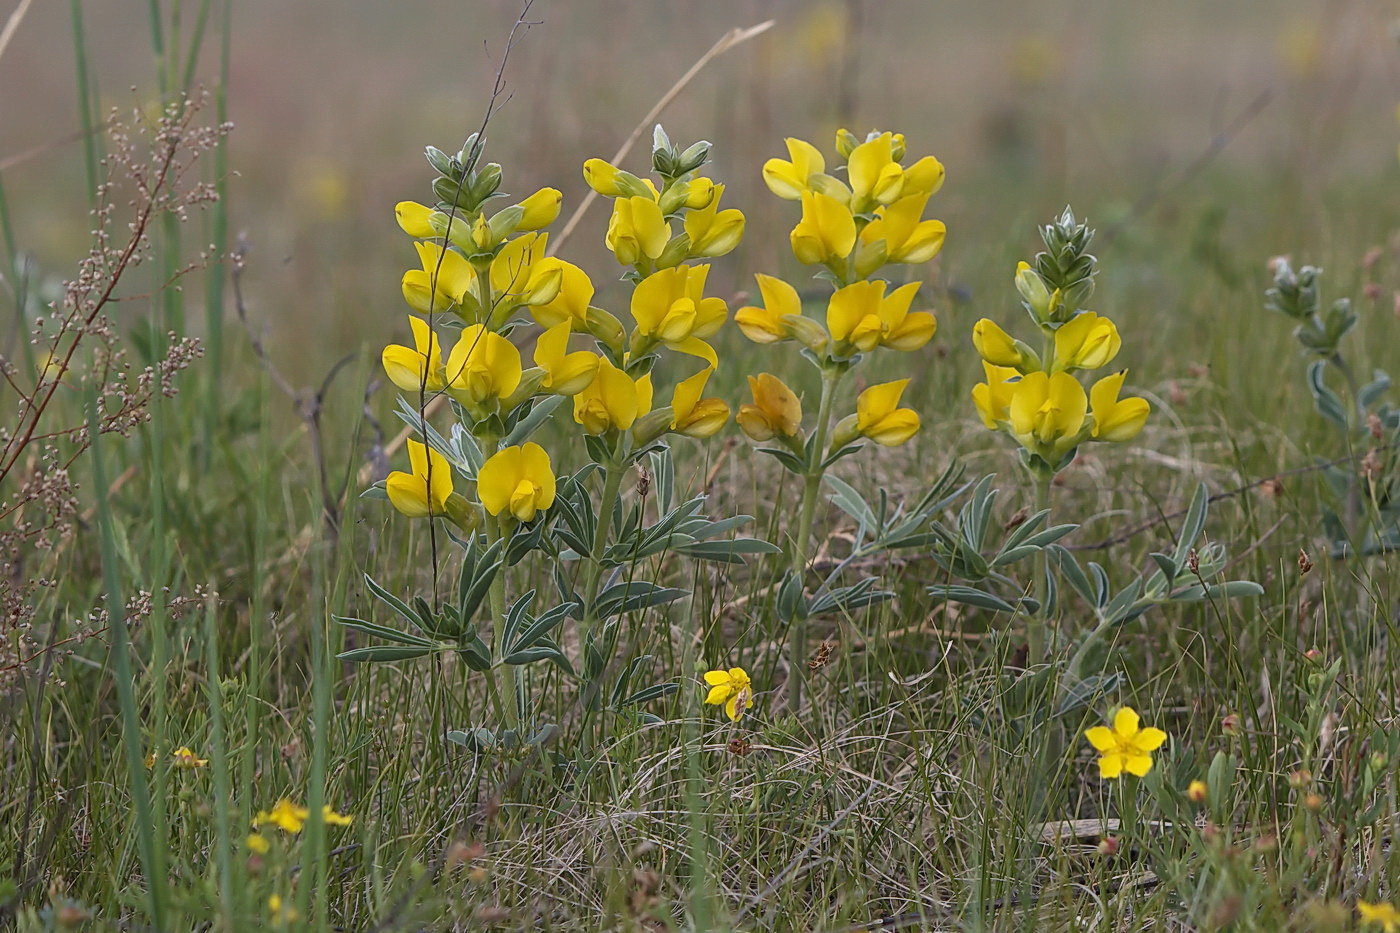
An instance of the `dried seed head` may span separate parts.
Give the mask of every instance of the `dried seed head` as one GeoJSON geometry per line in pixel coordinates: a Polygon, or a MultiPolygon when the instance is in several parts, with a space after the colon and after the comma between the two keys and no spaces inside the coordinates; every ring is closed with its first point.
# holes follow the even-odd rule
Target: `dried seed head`
{"type": "Polygon", "coordinates": [[[824,640],[818,647],[808,662],[808,669],[814,672],[829,664],[834,654],[836,644],[834,641],[824,640]]]}
{"type": "Polygon", "coordinates": [[[1305,575],[1315,566],[1305,550],[1300,549],[1298,553],[1297,562],[1300,575],[1305,575]]]}
{"type": "Polygon", "coordinates": [[[644,498],[648,495],[650,490],[652,479],[651,475],[647,468],[638,462],[636,466],[638,476],[636,489],[639,497],[644,498]]]}
{"type": "Polygon", "coordinates": [[[731,754],[737,757],[745,757],[751,752],[751,742],[745,738],[736,737],[729,742],[728,749],[731,754]]]}

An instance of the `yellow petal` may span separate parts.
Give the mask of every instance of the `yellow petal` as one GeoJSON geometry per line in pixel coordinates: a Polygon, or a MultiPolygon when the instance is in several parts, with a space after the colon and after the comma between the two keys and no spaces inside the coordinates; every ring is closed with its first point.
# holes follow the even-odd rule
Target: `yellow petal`
{"type": "Polygon", "coordinates": [[[395,205],[396,219],[401,228],[409,235],[416,238],[432,238],[438,235],[429,221],[433,210],[422,204],[412,201],[402,201],[395,205]]]}
{"type": "Polygon", "coordinates": [[[1097,751],[1104,752],[1109,752],[1117,747],[1117,742],[1113,733],[1107,726],[1095,726],[1086,730],[1084,734],[1086,738],[1097,751]]]}
{"type": "Polygon", "coordinates": [[[1152,759],[1149,755],[1131,755],[1127,756],[1123,766],[1128,772],[1138,777],[1143,777],[1149,772],[1153,764],[1152,759]]]}
{"type": "Polygon", "coordinates": [[[1153,727],[1148,727],[1140,731],[1135,738],[1135,747],[1144,752],[1149,752],[1157,749],[1165,742],[1168,736],[1163,730],[1153,727]]]}
{"type": "Polygon", "coordinates": [[[1140,720],[1138,713],[1132,707],[1124,706],[1118,710],[1114,717],[1113,728],[1114,733],[1121,739],[1129,739],[1138,733],[1140,720]]]}

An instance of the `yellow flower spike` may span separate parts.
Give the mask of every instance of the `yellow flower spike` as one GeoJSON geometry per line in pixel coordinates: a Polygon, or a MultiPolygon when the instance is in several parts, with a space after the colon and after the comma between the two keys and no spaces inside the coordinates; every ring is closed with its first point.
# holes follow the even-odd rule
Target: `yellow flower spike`
{"type": "MultiPolygon", "coordinates": [[[[927,262],[940,252],[946,236],[946,227],[941,221],[920,219],[929,195],[917,194],[901,198],[889,206],[878,211],[876,219],[867,225],[860,235],[863,244],[873,244],[881,240],[885,242],[885,261],[913,264],[927,262]]],[[[879,265],[863,270],[858,260],[857,272],[868,276],[879,265]]]]}
{"type": "Polygon", "coordinates": [[[852,152],[848,160],[848,174],[854,204],[858,206],[869,203],[889,204],[899,197],[904,183],[904,170],[893,158],[893,134],[884,133],[859,145],[852,152]]]}
{"type": "Polygon", "coordinates": [[[920,427],[920,416],[912,409],[897,407],[900,399],[910,379],[904,379],[887,383],[872,385],[860,393],[857,400],[857,416],[856,427],[860,435],[864,436],[883,446],[899,446],[910,440],[920,427]]]}
{"type": "Polygon", "coordinates": [[[460,303],[476,282],[476,272],[464,256],[433,243],[422,241],[414,243],[424,268],[405,272],[402,281],[402,292],[409,305],[415,310],[425,315],[445,312],[460,303]],[[436,285],[436,296],[432,289],[436,285]]]}
{"type": "Polygon", "coordinates": [[[763,304],[762,306],[745,306],[735,313],[735,322],[745,336],[755,344],[766,345],[782,341],[791,337],[783,322],[786,316],[801,316],[802,309],[799,295],[792,285],[778,278],[760,273],[755,275],[763,304]]]}
{"type": "Polygon", "coordinates": [[[1389,902],[1372,903],[1362,900],[1358,900],[1357,911],[1360,923],[1365,926],[1380,926],[1385,933],[1397,933],[1400,929],[1400,912],[1389,902]]]}
{"type": "Polygon", "coordinates": [[[565,261],[555,259],[561,274],[559,291],[551,301],[528,306],[529,313],[542,327],[549,328],[565,321],[571,322],[574,330],[581,332],[586,329],[588,307],[595,292],[594,286],[586,272],[577,266],[565,261]]]}
{"type": "Polygon", "coordinates": [[[1090,401],[1094,422],[1093,435],[1097,440],[1113,442],[1125,442],[1137,436],[1144,426],[1150,411],[1150,405],[1145,399],[1134,397],[1118,399],[1126,374],[1126,369],[1100,379],[1090,389],[1090,401]]]}
{"type": "Polygon", "coordinates": [[[417,441],[409,439],[407,444],[412,472],[392,471],[385,481],[385,488],[392,505],[401,513],[411,518],[418,518],[446,514],[446,502],[453,492],[453,479],[450,465],[443,455],[417,441]]]}
{"type": "Polygon", "coordinates": [[[605,357],[600,359],[593,381],[574,397],[574,418],[588,434],[601,435],[613,429],[628,430],[639,416],[650,412],[652,401],[652,387],[649,373],[634,381],[625,371],[619,369],[605,357]]]}
{"type": "Polygon", "coordinates": [[[1121,337],[1112,321],[1093,312],[1082,312],[1058,328],[1055,333],[1055,366],[1056,370],[1094,369],[1105,365],[1117,355],[1121,345],[1121,337]]]}
{"type": "Polygon", "coordinates": [[[538,512],[546,510],[553,504],[556,493],[556,481],[547,452],[539,444],[528,442],[522,446],[506,447],[487,459],[479,471],[477,480],[479,497],[487,512],[494,516],[507,512],[518,521],[524,523],[532,521],[538,512]]]}
{"type": "Polygon", "coordinates": [[[405,392],[416,393],[425,390],[431,392],[441,391],[446,385],[440,346],[436,335],[424,320],[410,316],[409,321],[414,336],[415,348],[396,345],[387,346],[382,353],[382,363],[387,376],[393,384],[405,392]]]}
{"type": "Polygon", "coordinates": [[[547,187],[539,190],[522,201],[518,204],[523,210],[523,215],[516,228],[520,231],[534,231],[550,225],[558,218],[562,207],[562,194],[558,189],[547,187]]]}
{"type": "Polygon", "coordinates": [[[414,201],[402,201],[395,205],[395,213],[398,224],[408,235],[420,239],[428,239],[439,236],[429,220],[434,212],[431,208],[414,201]]]}
{"type": "Polygon", "coordinates": [[[631,197],[615,199],[613,213],[608,226],[605,242],[621,265],[634,265],[644,257],[654,260],[663,253],[672,235],[671,229],[656,201],[645,197],[631,197]]]}
{"type": "Polygon", "coordinates": [[[794,254],[799,261],[807,265],[822,264],[845,259],[854,247],[857,235],[855,220],[849,207],[829,195],[807,191],[802,193],[802,218],[791,233],[790,238],[794,254]]]}
{"type": "Polygon", "coordinates": [[[199,759],[190,748],[182,746],[171,753],[172,765],[178,769],[193,769],[208,766],[208,759],[199,759]]]}
{"type": "Polygon", "coordinates": [[[290,834],[299,834],[303,828],[310,812],[305,808],[297,805],[288,798],[281,798],[270,811],[259,811],[251,823],[256,830],[265,824],[270,824],[290,834]]]}
{"type": "Polygon", "coordinates": [[[709,705],[723,705],[727,716],[734,722],[738,721],[746,710],[752,706],[752,684],[748,674],[743,668],[736,667],[725,670],[713,670],[706,673],[704,679],[709,688],[704,702],[709,705]]]}
{"type": "Polygon", "coordinates": [[[571,332],[571,321],[565,320],[547,329],[537,339],[534,355],[534,362],[546,372],[541,387],[551,394],[573,396],[580,392],[592,382],[601,357],[589,351],[568,352],[567,347],[571,332]]]}
{"type": "Polygon", "coordinates": [[[509,396],[521,382],[522,366],[519,352],[512,342],[478,324],[464,328],[448,359],[445,369],[449,392],[460,402],[472,408],[478,408],[488,401],[509,396]]]}
{"type": "Polygon", "coordinates": [[[931,196],[941,188],[945,178],[945,168],[934,156],[925,156],[905,169],[903,188],[901,193],[902,197],[920,194],[931,196]]]}
{"type": "Polygon", "coordinates": [[[975,385],[972,391],[972,398],[985,426],[992,430],[998,429],[999,423],[1008,421],[1010,404],[1015,391],[1016,383],[1008,380],[1020,378],[1020,372],[1014,368],[998,366],[983,360],[983,367],[988,382],[975,385]]]}
{"type": "Polygon", "coordinates": [[[1057,463],[1075,442],[1084,424],[1087,411],[1087,398],[1082,387],[1074,377],[1062,372],[1051,375],[1038,371],[1025,375],[1014,387],[1008,413],[1012,432],[1022,446],[1053,464],[1057,463]]]}
{"type": "Polygon", "coordinates": [[[786,138],[785,143],[789,153],[790,161],[775,158],[769,159],[763,166],[762,173],[765,183],[774,194],[785,200],[799,200],[809,189],[810,176],[825,173],[825,161],[820,151],[810,143],[796,138],[786,138]]]}
{"type": "Polygon", "coordinates": [[[562,288],[563,261],[545,256],[548,235],[543,233],[527,233],[506,243],[491,262],[490,271],[491,287],[499,303],[510,306],[523,305],[530,306],[546,304],[557,298],[562,288]]]}
{"type": "Polygon", "coordinates": [[[636,338],[643,338],[642,343],[657,342],[677,351],[702,358],[715,368],[718,361],[715,351],[704,341],[719,330],[727,316],[727,306],[722,298],[702,296],[710,266],[702,264],[695,266],[683,265],[659,271],[642,280],[633,291],[630,309],[636,323],[633,347],[637,351],[645,351],[636,338]]]}
{"type": "Polygon", "coordinates": [[[802,409],[800,401],[792,389],[774,375],[767,373],[761,373],[757,376],[747,377],[754,403],[741,405],[735,420],[748,437],[759,442],[767,441],[775,436],[794,437],[798,434],[802,421],[802,409]]]}
{"type": "Polygon", "coordinates": [[[1167,740],[1167,733],[1157,728],[1140,728],[1140,717],[1134,709],[1124,706],[1114,716],[1112,727],[1096,726],[1086,730],[1085,737],[1099,753],[1098,763],[1100,776],[1105,779],[1119,779],[1124,771],[1139,777],[1145,776],[1153,765],[1151,754],[1167,740]]]}
{"type": "Polygon", "coordinates": [[[702,398],[704,388],[714,368],[706,368],[679,383],[675,388],[671,405],[673,416],[670,430],[687,436],[702,439],[713,436],[729,421],[730,407],[719,398],[702,398]]]}
{"type": "Polygon", "coordinates": [[[982,318],[974,325],[972,335],[974,347],[985,362],[998,367],[1020,369],[1025,365],[1023,354],[1016,346],[1014,339],[998,325],[990,319],[982,318]]]}
{"type": "Polygon", "coordinates": [[[735,209],[717,210],[725,185],[713,184],[711,198],[707,206],[690,211],[685,217],[684,228],[690,242],[689,255],[693,257],[719,257],[731,252],[739,243],[745,228],[745,218],[741,211],[735,209]]]}

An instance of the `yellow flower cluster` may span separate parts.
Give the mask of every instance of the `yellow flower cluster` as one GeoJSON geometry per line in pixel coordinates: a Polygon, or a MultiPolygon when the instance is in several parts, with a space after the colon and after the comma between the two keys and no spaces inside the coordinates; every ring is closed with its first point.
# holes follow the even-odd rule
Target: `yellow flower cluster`
{"type": "Polygon", "coordinates": [[[1119,398],[1127,370],[1121,370],[1097,380],[1087,392],[1073,373],[1101,368],[1116,358],[1122,342],[1114,322],[1087,309],[1065,314],[1057,290],[1052,293],[1034,270],[1024,261],[1018,267],[1016,283],[1043,335],[1041,352],[1014,338],[990,319],[982,318],[973,327],[972,342],[982,358],[986,381],[973,387],[972,399],[987,429],[1006,431],[1051,474],[1064,466],[1081,444],[1091,440],[1121,442],[1131,440],[1142,430],[1151,409],[1147,400],[1138,397],[1119,398]]]}
{"type": "MultiPolygon", "coordinates": [[[[381,359],[388,379],[422,406],[433,396],[446,393],[472,421],[466,426],[490,454],[477,477],[477,497],[486,514],[528,523],[553,504],[556,480],[548,454],[535,443],[498,449],[507,428],[534,401],[551,395],[572,398],[574,420],[586,434],[602,437],[610,449],[640,447],[668,431],[702,439],[717,433],[729,419],[730,408],[720,399],[701,397],[719,359],[709,341],[729,315],[724,300],[704,294],[709,265],[688,260],[721,256],[737,246],[745,225],[739,210],[718,208],[725,187],[698,174],[709,146],[674,152],[667,139],[655,155],[663,186],[592,158],[584,166],[584,178],[598,191],[615,199],[606,242],[633,282],[631,333],[615,315],[593,305],[595,286],[582,268],[547,254],[547,228],[561,212],[560,192],[549,187],[489,216],[483,208],[499,183],[499,166],[466,172],[460,185],[434,187],[446,199],[435,208],[404,201],[395,208],[400,227],[414,237],[421,267],[405,273],[401,289],[411,309],[412,346],[386,346],[381,359]],[[669,410],[653,411],[652,362],[663,348],[701,359],[706,367],[677,383],[669,410]],[[510,333],[521,310],[540,326],[529,369],[510,333]],[[441,319],[458,332],[454,347],[445,356],[435,327],[441,319]],[[591,337],[595,349],[570,350],[574,335],[591,337]]],[[[410,471],[391,473],[384,486],[391,503],[410,517],[442,516],[467,527],[478,513],[470,501],[454,492],[453,467],[444,454],[409,440],[410,471]]]]}

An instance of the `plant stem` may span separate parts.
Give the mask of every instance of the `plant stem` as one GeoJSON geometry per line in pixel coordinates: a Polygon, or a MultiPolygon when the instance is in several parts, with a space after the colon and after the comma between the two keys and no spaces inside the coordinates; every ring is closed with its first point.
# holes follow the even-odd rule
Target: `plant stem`
{"type": "MultiPolygon", "coordinates": [[[[498,695],[502,698],[503,714],[507,727],[518,732],[520,724],[517,702],[517,684],[515,667],[502,663],[505,652],[504,633],[506,618],[505,568],[504,563],[493,578],[488,590],[488,597],[491,609],[493,669],[498,695]]],[[[487,516],[484,523],[488,546],[504,537],[502,526],[504,520],[487,516]]],[[[500,450],[500,440],[494,437],[486,445],[485,455],[487,460],[500,450]]]]}
{"type": "MultiPolygon", "coordinates": [[[[807,464],[797,535],[793,542],[791,568],[805,582],[811,535],[824,472],[823,462],[836,388],[842,372],[824,368],[812,463],[807,464]]],[[[801,669],[807,654],[807,621],[804,614],[793,624],[790,637],[788,707],[790,712],[796,713],[800,706],[802,697],[803,674],[801,669]]]]}
{"type": "Polygon", "coordinates": [[[593,541],[585,573],[584,596],[585,600],[584,615],[580,633],[580,645],[585,644],[598,620],[595,605],[603,569],[601,560],[608,538],[612,513],[619,495],[623,469],[620,464],[610,460],[604,467],[604,488],[593,541]]]}
{"type": "MultiPolygon", "coordinates": [[[[1034,555],[1034,595],[1039,607],[1028,621],[1027,634],[1027,666],[1043,664],[1047,658],[1047,631],[1049,623],[1047,601],[1049,594],[1049,569],[1047,552],[1043,548],[1034,555]]],[[[1051,508],[1050,486],[1053,476],[1035,473],[1035,513],[1051,508]]]]}

